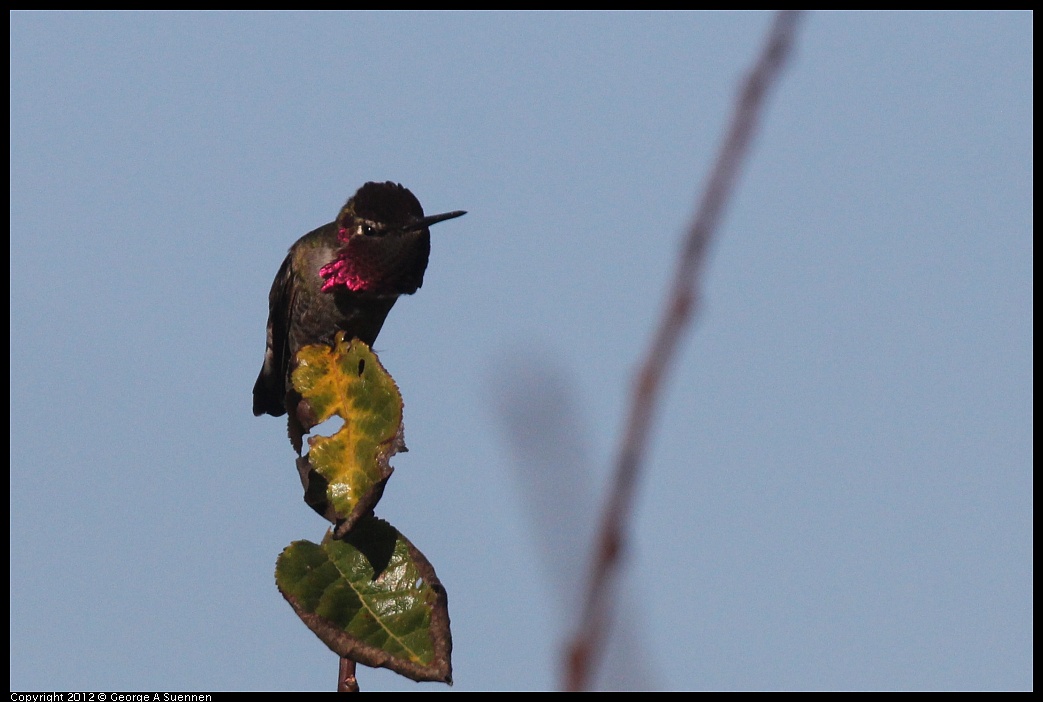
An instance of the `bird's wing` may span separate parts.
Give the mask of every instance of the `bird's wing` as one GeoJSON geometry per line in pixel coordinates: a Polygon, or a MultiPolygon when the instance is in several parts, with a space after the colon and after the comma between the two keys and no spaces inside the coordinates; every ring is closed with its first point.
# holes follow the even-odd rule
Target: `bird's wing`
{"type": "Polygon", "coordinates": [[[255,415],[269,414],[273,416],[285,415],[286,378],[290,362],[289,333],[289,318],[296,305],[295,294],[297,287],[294,283],[293,251],[291,251],[282,264],[276,276],[269,294],[269,313],[265,355],[264,362],[253,391],[253,411],[255,415]]]}

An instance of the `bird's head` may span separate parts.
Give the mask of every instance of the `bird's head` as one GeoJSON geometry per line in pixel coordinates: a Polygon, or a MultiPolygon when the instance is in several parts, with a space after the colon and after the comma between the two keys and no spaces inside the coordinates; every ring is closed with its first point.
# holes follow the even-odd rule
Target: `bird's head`
{"type": "Polygon", "coordinates": [[[406,188],[393,182],[367,182],[351,197],[341,210],[335,222],[338,237],[342,245],[334,259],[320,269],[320,273],[324,279],[322,291],[331,291],[342,287],[357,292],[368,292],[380,295],[413,294],[422,284],[430,250],[430,225],[464,215],[463,210],[425,217],[420,201],[406,188]]]}

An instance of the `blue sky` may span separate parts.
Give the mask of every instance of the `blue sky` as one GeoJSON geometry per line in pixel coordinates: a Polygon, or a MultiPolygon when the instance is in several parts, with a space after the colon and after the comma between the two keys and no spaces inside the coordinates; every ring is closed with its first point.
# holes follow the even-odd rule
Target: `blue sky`
{"type": "MultiPolygon", "coordinates": [[[[11,18],[11,689],[16,690],[332,690],[338,662],[278,595],[272,575],[277,554],[294,539],[321,540],[325,523],[305,506],[281,420],[252,417],[250,392],[263,356],[268,287],[290,243],[328,220],[365,180],[397,180],[413,190],[429,213],[465,208],[467,217],[436,227],[425,287],[393,309],[375,348],[404,393],[407,443],[378,510],[427,554],[450,594],[456,690],[553,690],[586,555],[578,551],[613,458],[633,371],[657,320],[679,242],[730,111],[737,83],[756,55],[772,16],[759,13],[14,13],[11,18]],[[538,458],[519,450],[517,416],[558,418],[533,440],[538,458]]],[[[820,13],[807,17],[709,261],[702,311],[669,382],[638,496],[624,601],[623,668],[599,684],[666,689],[1032,689],[1033,15],[1026,13],[820,13]]],[[[363,690],[418,689],[390,672],[360,670],[363,690]]]]}

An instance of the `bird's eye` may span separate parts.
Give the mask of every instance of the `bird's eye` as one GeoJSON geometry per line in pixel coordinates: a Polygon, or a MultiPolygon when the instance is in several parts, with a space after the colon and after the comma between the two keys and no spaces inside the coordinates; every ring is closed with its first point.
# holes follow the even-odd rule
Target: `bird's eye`
{"type": "Polygon", "coordinates": [[[377,230],[372,226],[368,224],[360,224],[358,230],[361,235],[369,237],[370,236],[374,236],[377,234],[377,230]]]}

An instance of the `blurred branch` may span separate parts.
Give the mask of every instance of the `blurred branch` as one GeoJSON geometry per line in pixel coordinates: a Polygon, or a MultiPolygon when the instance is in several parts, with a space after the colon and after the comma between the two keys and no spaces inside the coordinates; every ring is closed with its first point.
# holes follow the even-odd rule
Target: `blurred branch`
{"type": "Polygon", "coordinates": [[[612,618],[613,593],[632,507],[634,490],[648,442],[650,428],[663,377],[676,358],[680,342],[698,310],[701,276],[708,249],[725,207],[730,199],[764,107],[765,96],[777,81],[791,49],[800,11],[779,11],[775,17],[763,51],[742,87],[726,136],[685,239],[665,311],[636,379],[625,430],[615,465],[615,476],[596,537],[594,558],[578,630],[568,647],[564,686],[567,691],[588,690],[592,675],[605,647],[607,628],[612,618]]]}
{"type": "MultiPolygon", "coordinates": [[[[523,351],[513,344],[491,378],[495,383],[491,393],[497,400],[498,413],[514,458],[511,463],[531,524],[535,543],[554,593],[558,596],[557,620],[562,623],[561,632],[572,633],[582,611],[586,555],[596,530],[600,479],[595,474],[591,432],[580,411],[579,393],[573,375],[561,365],[558,356],[534,342],[526,345],[523,351]]],[[[602,657],[604,672],[590,682],[595,691],[654,691],[661,678],[649,649],[646,622],[634,583],[623,575],[615,603],[620,613],[608,635],[602,657]]]]}

